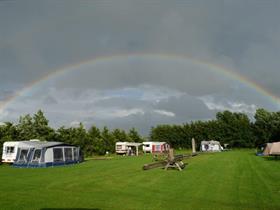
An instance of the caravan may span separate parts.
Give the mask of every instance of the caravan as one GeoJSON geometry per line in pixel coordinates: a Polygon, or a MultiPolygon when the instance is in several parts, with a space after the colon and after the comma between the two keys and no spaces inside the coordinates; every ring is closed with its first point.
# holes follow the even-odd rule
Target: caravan
{"type": "Polygon", "coordinates": [[[80,152],[80,148],[72,145],[61,142],[34,141],[23,141],[18,145],[17,154],[13,166],[18,167],[45,167],[71,164],[78,163],[82,161],[82,157],[80,152]]]}
{"type": "Polygon", "coordinates": [[[204,152],[219,152],[223,150],[223,147],[221,146],[219,141],[216,141],[213,140],[209,141],[201,141],[201,151],[204,152]]]}
{"type": "MultiPolygon", "coordinates": [[[[30,142],[28,141],[7,141],[9,142],[4,142],[3,147],[2,158],[2,162],[5,163],[14,163],[15,160],[17,156],[18,152],[18,148],[22,146],[26,142],[30,142]]],[[[40,140],[34,139],[33,139],[29,141],[32,142],[36,142],[40,140]]]]}
{"type": "Polygon", "coordinates": [[[6,141],[3,145],[2,163],[13,163],[14,166],[19,167],[45,167],[59,165],[63,165],[81,162],[82,160],[82,156],[80,152],[80,148],[72,145],[66,144],[62,142],[50,142],[42,141],[35,139],[27,141],[7,142],[6,141]]]}
{"type": "Polygon", "coordinates": [[[41,140],[33,139],[32,140],[26,141],[10,141],[4,142],[3,147],[2,158],[2,162],[5,163],[13,163],[15,160],[17,156],[18,152],[18,148],[22,146],[26,142],[37,142],[41,140]]]}
{"type": "Polygon", "coordinates": [[[128,155],[137,155],[138,157],[139,152],[139,148],[142,144],[143,143],[127,142],[116,142],[115,149],[117,154],[128,155]]]}
{"type": "Polygon", "coordinates": [[[13,163],[15,161],[17,153],[17,149],[20,142],[9,141],[11,142],[6,142],[3,144],[2,161],[4,163],[13,163]]]}
{"type": "Polygon", "coordinates": [[[169,144],[168,144],[165,142],[143,142],[143,151],[146,153],[162,153],[168,151],[170,148],[169,144]]]}

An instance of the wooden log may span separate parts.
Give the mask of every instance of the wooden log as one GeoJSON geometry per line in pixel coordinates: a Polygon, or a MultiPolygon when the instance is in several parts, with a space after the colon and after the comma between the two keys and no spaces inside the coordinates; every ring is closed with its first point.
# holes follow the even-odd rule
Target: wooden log
{"type": "Polygon", "coordinates": [[[143,167],[143,170],[148,170],[150,169],[162,167],[166,169],[167,171],[167,168],[176,168],[180,170],[181,170],[185,167],[185,163],[182,162],[183,158],[184,159],[190,158],[199,154],[195,153],[193,154],[184,154],[176,155],[174,156],[173,150],[171,150],[168,155],[168,157],[166,160],[154,162],[149,164],[145,164],[143,167]]]}
{"type": "Polygon", "coordinates": [[[147,170],[151,169],[165,166],[167,163],[167,161],[157,161],[159,162],[149,163],[151,164],[146,164],[143,166],[143,170],[147,170]]]}

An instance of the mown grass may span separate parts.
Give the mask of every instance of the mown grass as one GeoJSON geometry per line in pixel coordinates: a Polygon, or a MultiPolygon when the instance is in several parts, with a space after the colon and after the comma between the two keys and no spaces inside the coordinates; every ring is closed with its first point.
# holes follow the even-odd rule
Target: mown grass
{"type": "Polygon", "coordinates": [[[76,209],[81,208],[102,210],[109,209],[209,209],[280,209],[280,160],[255,156],[251,150],[238,150],[221,153],[203,154],[188,160],[188,166],[181,172],[174,170],[165,171],[161,169],[155,169],[147,171],[142,170],[143,164],[151,162],[151,156],[131,157],[115,157],[109,160],[90,160],[78,165],[62,167],[35,169],[13,168],[8,166],[0,165],[0,209],[76,209]]]}

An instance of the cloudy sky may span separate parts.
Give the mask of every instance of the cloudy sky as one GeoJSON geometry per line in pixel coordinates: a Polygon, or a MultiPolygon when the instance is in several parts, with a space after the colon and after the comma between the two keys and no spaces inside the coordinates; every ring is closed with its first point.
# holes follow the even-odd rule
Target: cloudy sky
{"type": "Polygon", "coordinates": [[[280,1],[274,0],[172,0],[106,0],[84,1],[80,0],[38,1],[7,0],[0,3],[0,121],[17,121],[20,115],[32,114],[40,108],[44,111],[52,126],[74,126],[81,121],[87,126],[94,124],[100,127],[106,125],[112,128],[127,128],[136,127],[143,133],[148,133],[150,126],[165,123],[182,123],[194,120],[204,120],[213,119],[218,111],[227,110],[246,113],[252,117],[256,109],[262,107],[272,111],[280,111],[280,87],[279,83],[280,73],[279,69],[280,63],[280,1]]]}

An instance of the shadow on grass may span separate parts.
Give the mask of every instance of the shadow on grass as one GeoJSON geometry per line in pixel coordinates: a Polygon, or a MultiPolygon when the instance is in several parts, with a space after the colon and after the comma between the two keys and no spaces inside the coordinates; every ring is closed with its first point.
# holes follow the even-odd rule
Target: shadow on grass
{"type": "Polygon", "coordinates": [[[280,156],[267,156],[269,157],[265,156],[267,157],[263,157],[264,160],[269,161],[280,161],[280,156]]]}
{"type": "Polygon", "coordinates": [[[42,208],[39,210],[100,210],[102,209],[96,208],[42,208]]]}

